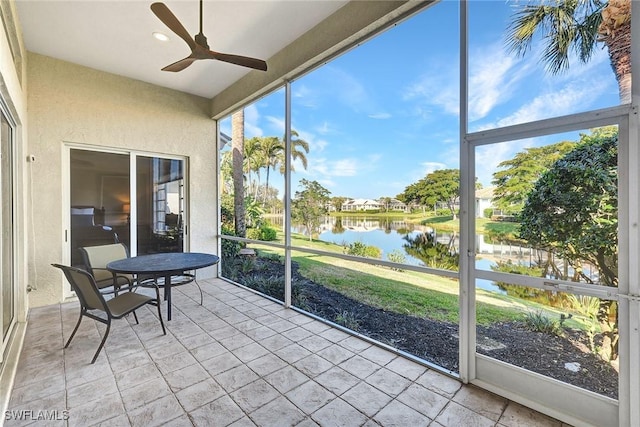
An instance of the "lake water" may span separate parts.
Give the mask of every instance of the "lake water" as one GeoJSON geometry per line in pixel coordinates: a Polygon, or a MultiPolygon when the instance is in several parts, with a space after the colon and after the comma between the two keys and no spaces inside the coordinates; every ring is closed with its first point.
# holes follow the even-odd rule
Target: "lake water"
{"type": "MultiPolygon", "coordinates": [[[[390,253],[398,251],[404,255],[406,264],[415,265],[426,265],[423,261],[408,254],[404,247],[407,243],[405,237],[414,238],[423,233],[431,233],[439,243],[448,244],[454,237],[454,245],[457,250],[457,239],[449,232],[439,232],[430,227],[418,225],[396,220],[392,221],[374,218],[336,217],[326,217],[322,225],[318,239],[340,245],[346,245],[357,242],[378,247],[382,252],[382,259],[387,260],[390,253]]],[[[487,280],[476,279],[477,287],[493,292],[506,293],[492,282],[487,280]]],[[[476,258],[476,267],[485,270],[490,270],[494,262],[486,258],[476,258]]],[[[478,236],[480,242],[487,246],[482,236],[478,236]]],[[[297,232],[304,231],[297,228],[297,232]]],[[[483,247],[480,243],[477,247],[483,247]]]]}

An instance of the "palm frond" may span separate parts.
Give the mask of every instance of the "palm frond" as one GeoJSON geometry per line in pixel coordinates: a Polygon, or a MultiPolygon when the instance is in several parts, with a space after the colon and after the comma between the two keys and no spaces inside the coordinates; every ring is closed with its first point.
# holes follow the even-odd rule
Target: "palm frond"
{"type": "Polygon", "coordinates": [[[549,14],[548,7],[543,5],[537,6],[527,5],[521,10],[517,12],[513,15],[513,20],[508,28],[506,37],[507,41],[507,47],[509,51],[514,52],[519,56],[523,56],[531,46],[533,39],[539,28],[544,22],[549,14]]]}
{"type": "Polygon", "coordinates": [[[592,13],[586,17],[584,21],[577,27],[577,54],[582,62],[587,62],[591,57],[594,51],[595,46],[598,39],[598,29],[602,21],[602,15],[599,10],[597,13],[592,13]]]}
{"type": "Polygon", "coordinates": [[[569,55],[573,50],[584,63],[592,56],[597,39],[598,26],[602,20],[601,13],[602,9],[606,4],[599,0],[557,0],[544,2],[538,5],[526,5],[520,10],[514,13],[512,21],[506,32],[506,46],[510,52],[514,52],[519,56],[523,56],[531,47],[536,36],[540,37],[543,44],[541,60],[545,63],[548,71],[554,74],[564,71],[569,67],[569,55]]]}

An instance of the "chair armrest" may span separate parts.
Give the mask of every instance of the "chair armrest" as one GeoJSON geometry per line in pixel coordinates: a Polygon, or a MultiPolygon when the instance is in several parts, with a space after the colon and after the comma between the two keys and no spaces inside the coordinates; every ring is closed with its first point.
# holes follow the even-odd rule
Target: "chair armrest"
{"type": "Polygon", "coordinates": [[[148,281],[150,282],[145,282],[144,287],[147,288],[152,288],[155,290],[156,296],[156,302],[160,308],[161,301],[159,287],[155,282],[151,281],[148,281]]]}
{"type": "Polygon", "coordinates": [[[99,278],[95,276],[98,276],[95,271],[102,272],[107,272],[111,274],[111,278],[116,287],[122,287],[122,285],[118,284],[118,279],[121,278],[125,280],[128,286],[132,286],[132,282],[129,277],[125,275],[121,275],[111,271],[105,268],[92,268],[93,272],[94,279],[98,282],[102,282],[108,279],[104,277],[99,278]]]}

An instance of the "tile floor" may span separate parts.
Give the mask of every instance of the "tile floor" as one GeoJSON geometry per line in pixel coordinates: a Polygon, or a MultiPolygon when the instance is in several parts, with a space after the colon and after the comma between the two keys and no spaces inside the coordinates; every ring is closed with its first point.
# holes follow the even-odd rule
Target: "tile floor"
{"type": "Polygon", "coordinates": [[[167,322],[167,335],[163,336],[152,308],[139,310],[139,326],[131,319],[115,321],[104,349],[94,365],[89,364],[105,326],[85,318],[69,349],[62,348],[78,317],[78,303],[71,303],[31,309],[25,341],[9,406],[9,413],[23,420],[6,420],[4,425],[65,426],[297,426],[564,426],[558,421],[472,386],[462,386],[458,381],[281,306],[249,291],[220,280],[199,281],[205,292],[204,305],[200,307],[197,289],[192,285],[176,288],[172,321],[167,322]],[[38,417],[55,419],[34,421],[38,417]]]}

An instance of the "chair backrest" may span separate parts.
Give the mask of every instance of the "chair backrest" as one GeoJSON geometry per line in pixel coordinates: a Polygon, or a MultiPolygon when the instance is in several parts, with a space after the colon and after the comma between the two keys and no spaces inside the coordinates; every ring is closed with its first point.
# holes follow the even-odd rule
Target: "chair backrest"
{"type": "Polygon", "coordinates": [[[121,243],[113,243],[109,245],[91,246],[86,246],[79,248],[85,263],[89,271],[98,282],[113,276],[109,272],[104,270],[111,261],[125,258],[129,258],[129,251],[125,245],[121,243]],[[104,269],[100,271],[94,271],[94,269],[104,269]]]}
{"type": "Polygon", "coordinates": [[[71,286],[79,299],[82,306],[89,310],[97,309],[108,312],[108,307],[103,296],[98,289],[94,279],[87,271],[73,267],[56,264],[51,265],[62,270],[71,286]]]}

